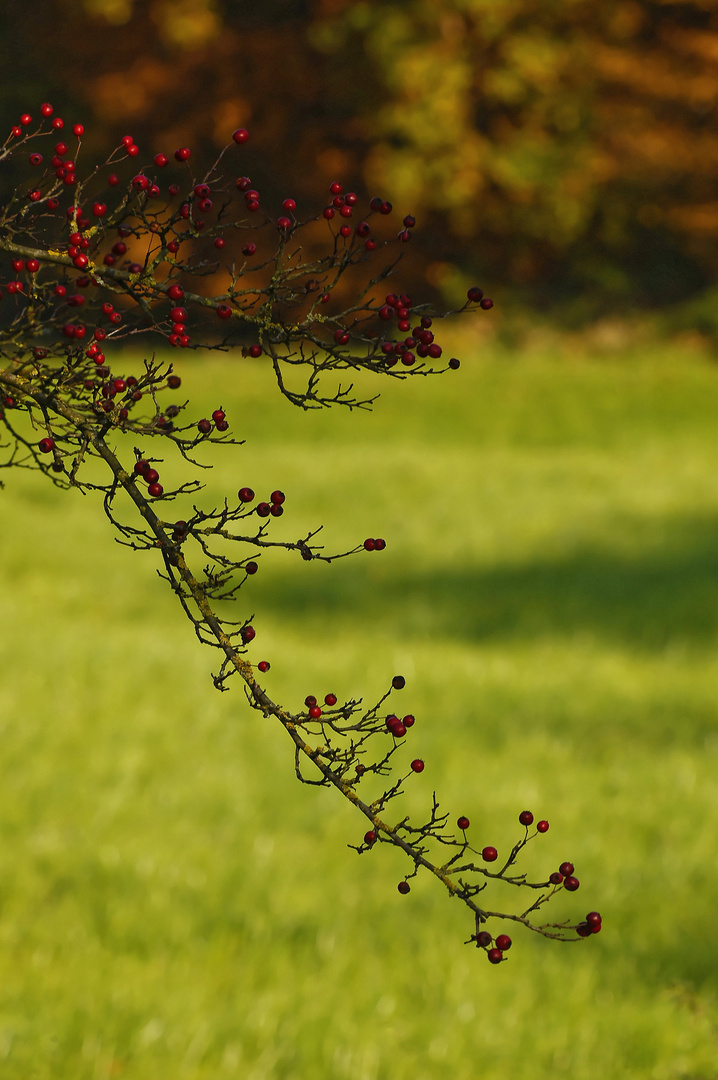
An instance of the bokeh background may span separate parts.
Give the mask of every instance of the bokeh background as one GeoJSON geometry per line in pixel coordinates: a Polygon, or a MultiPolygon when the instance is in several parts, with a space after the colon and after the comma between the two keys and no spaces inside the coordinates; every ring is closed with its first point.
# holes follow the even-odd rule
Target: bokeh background
{"type": "MultiPolygon", "coordinates": [[[[0,1078],[177,1080],[475,1080],[715,1080],[718,1075],[718,964],[716,838],[718,834],[718,378],[714,358],[718,143],[718,13],[713,2],[494,0],[221,3],[204,0],[46,0],[35,12],[2,11],[0,124],[45,102],[88,128],[81,153],[86,164],[132,133],[145,155],[191,144],[194,159],[210,162],[237,125],[252,132],[242,162],[269,205],[289,195],[320,208],[331,180],[389,199],[419,222],[396,284],[451,305],[476,281],[497,303],[441,337],[463,360],[459,372],[389,386],[372,413],[304,415],[280,398],[262,362],[171,353],[198,417],[222,404],[244,447],[215,456],[204,499],[212,506],[242,485],[288,493],[276,536],[290,539],[323,523],[328,547],[341,549],[368,535],[386,536],[387,551],[325,567],[264,556],[244,602],[257,612],[253,659],[271,659],[268,689],[293,709],[310,693],[377,698],[397,671],[408,678],[400,703],[418,716],[404,755],[426,759],[397,813],[423,814],[434,788],[450,815],[468,814],[476,843],[513,844],[524,807],[552,823],[527,854],[526,871],[546,874],[566,858],[575,862],[582,889],[553,905],[557,919],[602,910],[603,933],[568,947],[516,932],[509,962],[494,969],[469,945],[466,915],[421,876],[401,898],[402,861],[381,846],[359,859],[350,849],[365,827],[329,793],[297,784],[290,745],[234,691],[220,696],[211,686],[212,655],[200,648],[149,557],[116,545],[99,506],[10,469],[0,492],[0,1078]]],[[[129,352],[112,364],[131,373],[141,356],[129,352]]]]}

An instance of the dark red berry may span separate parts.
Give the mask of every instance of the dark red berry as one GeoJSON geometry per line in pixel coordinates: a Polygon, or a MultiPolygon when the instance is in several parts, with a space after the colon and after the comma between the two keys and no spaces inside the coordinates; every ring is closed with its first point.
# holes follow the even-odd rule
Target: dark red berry
{"type": "Polygon", "coordinates": [[[533,814],[530,811],[526,810],[521,812],[519,816],[519,822],[526,827],[530,826],[533,822],[534,818],[533,814]]]}
{"type": "Polygon", "coordinates": [[[270,663],[267,661],[260,661],[257,666],[259,671],[266,673],[270,668],[270,663]]]}
{"type": "Polygon", "coordinates": [[[563,877],[568,877],[573,874],[574,870],[574,865],[569,862],[563,862],[559,867],[559,871],[563,877]]]}
{"type": "Polygon", "coordinates": [[[255,492],[250,487],[244,487],[238,491],[238,496],[240,501],[244,503],[248,503],[253,501],[255,497],[255,492]]]}
{"type": "Polygon", "coordinates": [[[317,705],[317,698],[313,695],[308,695],[305,699],[304,704],[309,708],[317,705]]]}
{"type": "Polygon", "coordinates": [[[540,820],[536,826],[538,832],[543,833],[547,832],[549,828],[549,822],[545,820],[540,820]]]}
{"type": "Polygon", "coordinates": [[[503,959],[503,955],[502,951],[498,948],[493,948],[488,951],[487,955],[490,963],[495,964],[501,963],[503,959]]]}
{"type": "Polygon", "coordinates": [[[578,890],[580,883],[576,877],[572,876],[567,876],[564,881],[564,888],[568,891],[572,892],[578,890]]]}
{"type": "Polygon", "coordinates": [[[278,505],[282,504],[285,500],[285,496],[283,492],[279,490],[274,490],[270,496],[270,500],[273,504],[278,505]]]}
{"type": "Polygon", "coordinates": [[[479,306],[484,310],[490,310],[493,306],[493,300],[489,298],[483,298],[480,302],[479,306]]]}
{"type": "Polygon", "coordinates": [[[150,468],[144,471],[142,475],[143,475],[148,484],[153,484],[159,479],[159,475],[158,471],[150,467],[150,468]]]}
{"type": "Polygon", "coordinates": [[[419,773],[423,771],[425,766],[423,759],[416,759],[411,762],[411,768],[414,772],[419,773]]]}
{"type": "Polygon", "coordinates": [[[269,516],[271,512],[271,508],[269,503],[264,502],[260,502],[256,508],[256,513],[261,517],[265,517],[269,516]]]}
{"type": "Polygon", "coordinates": [[[483,860],[487,862],[491,862],[495,861],[498,857],[498,853],[496,848],[491,846],[486,846],[482,851],[482,856],[483,860]]]}
{"type": "Polygon", "coordinates": [[[468,829],[470,825],[470,821],[467,817],[463,816],[458,818],[457,823],[458,826],[462,831],[468,829]]]}
{"type": "Polygon", "coordinates": [[[38,446],[40,452],[45,453],[50,453],[53,449],[55,445],[54,440],[49,437],[45,437],[39,441],[38,446]]]}
{"type": "Polygon", "coordinates": [[[483,290],[475,286],[470,288],[467,292],[467,297],[469,301],[478,303],[483,297],[483,290]]]}
{"type": "Polygon", "coordinates": [[[592,929],[590,925],[586,922],[580,922],[576,928],[578,935],[585,938],[591,935],[592,929]]]}
{"type": "Polygon", "coordinates": [[[363,546],[365,550],[369,551],[373,551],[375,548],[375,542],[373,538],[367,538],[364,542],[363,546]]]}
{"type": "Polygon", "coordinates": [[[502,934],[497,937],[495,943],[497,948],[504,952],[511,948],[512,940],[508,934],[502,934]]]}
{"type": "Polygon", "coordinates": [[[249,561],[245,566],[245,570],[248,575],[253,575],[257,573],[258,569],[258,564],[253,561],[249,561]]]}
{"type": "Polygon", "coordinates": [[[161,496],[163,492],[163,488],[161,484],[157,482],[154,482],[149,485],[148,489],[148,493],[153,497],[157,497],[161,496]]]}
{"type": "Polygon", "coordinates": [[[602,922],[602,918],[599,912],[593,911],[588,913],[586,917],[586,921],[591,927],[600,926],[602,922]]]}
{"type": "Polygon", "coordinates": [[[329,694],[325,695],[324,701],[327,706],[333,707],[337,703],[337,699],[336,695],[332,693],[327,693],[329,694]]]}
{"type": "Polygon", "coordinates": [[[376,840],[377,836],[375,830],[370,830],[365,833],[364,838],[364,842],[368,845],[372,845],[376,840]]]}
{"type": "Polygon", "coordinates": [[[167,378],[168,387],[172,389],[177,389],[181,386],[181,381],[180,376],[172,375],[167,378]]]}
{"type": "Polygon", "coordinates": [[[241,633],[242,640],[246,644],[252,641],[256,637],[256,632],[253,627],[250,625],[242,628],[241,633]]]}
{"type": "Polygon", "coordinates": [[[563,876],[559,872],[555,872],[550,875],[549,880],[551,884],[556,885],[560,885],[563,880],[563,876]]]}
{"type": "Polygon", "coordinates": [[[386,546],[386,541],[382,538],[375,538],[374,543],[374,547],[376,551],[384,550],[386,546]]]}
{"type": "Polygon", "coordinates": [[[207,434],[211,432],[212,428],[212,423],[206,418],[199,421],[197,425],[198,430],[203,434],[207,434]]]}
{"type": "Polygon", "coordinates": [[[406,728],[412,727],[415,722],[415,718],[411,713],[403,717],[402,722],[406,728]]]}
{"type": "Polygon", "coordinates": [[[492,938],[490,933],[486,931],[480,931],[476,936],[477,946],[485,948],[491,944],[492,938]]]}
{"type": "Polygon", "coordinates": [[[181,147],[175,151],[174,156],[177,161],[182,162],[189,160],[191,153],[190,148],[186,147],[181,147]]]}
{"type": "Polygon", "coordinates": [[[392,680],[392,687],[397,690],[404,689],[406,681],[404,677],[400,675],[395,675],[392,680]]]}
{"type": "Polygon", "coordinates": [[[410,893],[410,884],[406,881],[401,881],[397,887],[399,892],[404,895],[410,893]]]}

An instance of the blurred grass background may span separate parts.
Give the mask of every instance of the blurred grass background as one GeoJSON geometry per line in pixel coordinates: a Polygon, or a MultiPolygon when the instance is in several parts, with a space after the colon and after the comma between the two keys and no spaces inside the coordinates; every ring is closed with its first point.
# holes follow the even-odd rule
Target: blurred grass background
{"type": "MultiPolygon", "coordinates": [[[[328,549],[385,535],[387,550],[325,567],[266,553],[242,598],[242,613],[257,610],[252,657],[273,662],[265,683],[276,698],[296,708],[306,693],[378,696],[396,671],[408,677],[399,702],[418,717],[403,754],[428,763],[395,813],[421,814],[434,787],[450,815],[468,814],[474,840],[504,848],[518,836],[517,813],[527,807],[550,820],[552,829],[530,847],[525,867],[543,873],[569,857],[583,883],[577,895],[553,903],[555,918],[601,910],[605,929],[590,941],[564,946],[516,931],[509,962],[495,970],[470,946],[468,914],[422,876],[405,898],[395,891],[405,867],[384,847],[359,858],[345,846],[363,835],[364,823],[329,793],[297,784],[287,736],[247,708],[238,685],[220,696],[208,679],[215,657],[199,646],[149,556],[117,546],[95,500],[57,491],[28,474],[5,475],[0,536],[0,792],[0,1076],[83,1080],[98,1077],[403,1080],[441,1077],[710,1080],[718,1074],[718,1027],[715,931],[718,724],[718,513],[715,369],[701,355],[673,346],[575,363],[465,344],[460,372],[386,387],[373,413],[303,415],[275,396],[264,368],[237,357],[179,361],[183,387],[198,417],[221,404],[245,446],[217,456],[203,503],[248,483],[258,491],[286,490],[286,513],[272,530],[291,539],[324,523],[328,549]]],[[[497,891],[492,906],[514,902],[497,891]]]]}

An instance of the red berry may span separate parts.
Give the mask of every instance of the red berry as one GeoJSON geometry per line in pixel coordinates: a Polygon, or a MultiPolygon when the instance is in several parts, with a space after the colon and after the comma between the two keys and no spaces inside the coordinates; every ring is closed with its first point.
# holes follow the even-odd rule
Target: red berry
{"type": "Polygon", "coordinates": [[[271,493],[270,498],[271,503],[278,505],[282,504],[285,500],[285,496],[284,493],[278,490],[276,490],[271,493]]]}
{"type": "Polygon", "coordinates": [[[399,892],[404,895],[410,893],[410,884],[406,881],[401,881],[397,887],[399,892]]]}
{"type": "Polygon", "coordinates": [[[530,811],[526,810],[521,812],[519,816],[519,822],[526,827],[530,826],[533,822],[534,818],[533,814],[530,811]]]}
{"type": "Polygon", "coordinates": [[[245,503],[252,502],[255,497],[255,492],[250,487],[244,487],[239,490],[238,495],[240,501],[245,503]]]}
{"type": "Polygon", "coordinates": [[[556,885],[560,885],[563,880],[563,876],[559,872],[555,872],[550,875],[549,880],[551,884],[556,885]]]}
{"type": "Polygon", "coordinates": [[[38,166],[42,163],[43,159],[41,154],[37,153],[30,154],[29,160],[30,164],[34,166],[38,166]]]}
{"type": "Polygon", "coordinates": [[[339,195],[343,191],[343,187],[338,181],[334,181],[330,186],[329,190],[334,196],[339,195]]]}
{"type": "Polygon", "coordinates": [[[503,958],[503,954],[499,948],[493,948],[488,951],[487,955],[490,963],[494,964],[498,964],[502,962],[503,958]]]}
{"type": "Polygon", "coordinates": [[[154,482],[149,485],[148,489],[148,493],[153,497],[159,497],[163,492],[163,488],[161,484],[157,482],[154,482]]]}
{"type": "Polygon", "coordinates": [[[277,219],[277,227],[281,230],[287,230],[291,228],[292,223],[290,219],[286,216],[282,216],[277,219]]]}
{"type": "Polygon", "coordinates": [[[51,116],[54,110],[52,105],[47,103],[43,103],[40,110],[43,117],[47,117],[51,116]]]}
{"type": "Polygon", "coordinates": [[[293,212],[296,208],[296,202],[293,198],[288,198],[284,200],[282,205],[284,210],[288,212],[293,212]]]}
{"type": "Polygon", "coordinates": [[[242,628],[241,633],[242,640],[246,644],[252,641],[256,637],[256,632],[251,625],[242,628]]]}
{"type": "Polygon", "coordinates": [[[416,759],[411,762],[411,768],[414,772],[419,773],[423,771],[425,766],[423,759],[416,759]]]}
{"type": "Polygon", "coordinates": [[[20,118],[20,123],[25,126],[29,125],[32,121],[31,115],[27,114],[23,114],[20,118]]]}
{"type": "Polygon", "coordinates": [[[325,219],[330,220],[335,216],[335,211],[333,207],[328,207],[323,210],[323,215],[325,219]]]}
{"type": "Polygon", "coordinates": [[[375,542],[373,538],[367,538],[364,542],[363,546],[365,550],[369,551],[373,551],[375,548],[375,542]]]}
{"type": "Polygon", "coordinates": [[[92,212],[94,216],[99,218],[105,215],[107,211],[107,204],[100,202],[95,202],[92,208],[92,212]]]}
{"type": "Polygon", "coordinates": [[[412,727],[415,722],[415,718],[411,713],[403,717],[402,722],[406,728],[412,727]]]}
{"type": "Polygon", "coordinates": [[[239,145],[244,143],[249,139],[249,134],[247,130],[243,128],[239,128],[233,132],[232,139],[239,145]]]}
{"type": "Polygon", "coordinates": [[[400,675],[395,675],[392,680],[392,687],[397,690],[404,689],[406,681],[404,677],[400,675]]]}
{"type": "Polygon", "coordinates": [[[242,250],[242,252],[245,256],[252,257],[256,252],[256,244],[252,243],[248,243],[242,250]]]}
{"type": "Polygon", "coordinates": [[[470,288],[467,292],[467,297],[469,301],[478,303],[482,299],[483,295],[483,290],[475,286],[470,288]]]}
{"type": "Polygon", "coordinates": [[[220,304],[216,310],[217,317],[223,320],[229,319],[232,315],[232,311],[230,307],[224,304],[220,304]]]}
{"type": "Polygon", "coordinates": [[[245,566],[245,570],[248,575],[254,575],[258,570],[258,564],[253,561],[249,561],[245,566]]]}
{"type": "Polygon", "coordinates": [[[314,719],[318,719],[323,714],[321,709],[318,705],[314,705],[309,708],[309,714],[310,718],[314,719]]]}
{"type": "Polygon", "coordinates": [[[203,434],[208,434],[212,429],[212,423],[206,418],[199,421],[197,425],[198,430],[203,434]]]}
{"type": "Polygon", "coordinates": [[[536,828],[539,833],[544,833],[548,831],[549,825],[548,821],[544,820],[540,820],[537,824],[536,828]]]}
{"type": "Polygon", "coordinates": [[[57,130],[63,129],[64,125],[64,120],[59,117],[55,117],[52,121],[52,127],[57,130]]]}
{"type": "Polygon", "coordinates": [[[266,673],[270,668],[270,663],[267,661],[260,661],[257,666],[262,673],[266,673]]]}
{"type": "Polygon", "coordinates": [[[576,877],[572,876],[567,876],[564,881],[564,888],[568,891],[572,892],[578,890],[580,883],[576,877]]]}
{"type": "Polygon", "coordinates": [[[370,830],[365,833],[364,838],[364,842],[368,845],[372,845],[376,841],[377,835],[374,830],[370,830]]]}
{"type": "Polygon", "coordinates": [[[249,347],[249,353],[250,357],[255,358],[259,358],[262,354],[262,347],[256,344],[249,347]]]}
{"type": "Polygon", "coordinates": [[[256,506],[256,511],[257,515],[261,517],[265,517],[269,516],[271,512],[271,508],[269,504],[265,502],[261,502],[256,506]]]}
{"type": "Polygon", "coordinates": [[[84,133],[84,126],[78,123],[73,126],[73,134],[78,137],[81,137],[84,133]]]}
{"type": "Polygon", "coordinates": [[[180,162],[188,161],[191,155],[191,150],[187,147],[181,147],[175,151],[174,156],[177,161],[180,162]]]}
{"type": "Polygon", "coordinates": [[[173,284],[168,288],[167,293],[168,298],[174,301],[181,301],[184,296],[184,291],[182,287],[176,284],[173,284]]]}
{"type": "Polygon", "coordinates": [[[37,259],[28,259],[25,263],[25,267],[27,271],[31,273],[35,273],[39,270],[40,264],[37,259]]]}
{"type": "Polygon", "coordinates": [[[311,707],[317,705],[317,698],[313,695],[307,695],[304,703],[307,707],[311,707]]]}
{"type": "Polygon", "coordinates": [[[491,862],[495,861],[498,857],[498,853],[496,848],[491,846],[486,846],[482,851],[482,856],[483,860],[487,862],[491,862]]]}
{"type": "Polygon", "coordinates": [[[508,934],[502,934],[496,937],[496,947],[503,952],[511,948],[512,940],[508,934]]]}
{"type": "Polygon", "coordinates": [[[480,931],[476,936],[477,946],[485,948],[491,944],[492,939],[491,934],[486,931],[480,931]]]}
{"type": "Polygon", "coordinates": [[[458,818],[457,823],[458,827],[463,831],[469,828],[470,824],[470,820],[467,817],[463,816],[458,818]]]}
{"type": "Polygon", "coordinates": [[[412,215],[406,215],[403,220],[404,225],[407,229],[415,227],[416,222],[416,218],[412,215]]]}
{"type": "Polygon", "coordinates": [[[564,862],[558,867],[559,871],[563,877],[568,877],[572,875],[574,871],[574,865],[569,862],[564,862]]]}
{"type": "Polygon", "coordinates": [[[327,706],[333,707],[337,703],[337,699],[336,695],[332,693],[327,693],[329,694],[325,695],[324,701],[327,706]]]}
{"type": "Polygon", "coordinates": [[[39,449],[42,453],[50,453],[53,449],[55,445],[54,440],[49,437],[45,437],[39,441],[38,445],[39,449]]]}
{"type": "Polygon", "coordinates": [[[580,922],[576,928],[577,933],[582,937],[586,937],[590,936],[593,931],[589,924],[586,922],[580,922]]]}
{"type": "Polygon", "coordinates": [[[284,511],[283,507],[279,504],[270,504],[270,511],[271,515],[277,517],[282,516],[284,511]]]}

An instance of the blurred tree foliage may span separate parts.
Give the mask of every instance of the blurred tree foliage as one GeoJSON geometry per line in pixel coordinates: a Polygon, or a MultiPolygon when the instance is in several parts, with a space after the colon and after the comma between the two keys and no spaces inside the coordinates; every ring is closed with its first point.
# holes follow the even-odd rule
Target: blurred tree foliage
{"type": "Polygon", "coordinates": [[[638,306],[658,308],[681,303],[711,287],[718,264],[718,6],[714,0],[380,0],[267,0],[255,5],[228,0],[47,0],[42,7],[43,32],[18,15],[3,37],[5,69],[15,72],[2,103],[7,125],[45,96],[100,120],[91,151],[97,154],[129,130],[149,153],[187,143],[206,153],[223,143],[235,126],[252,130],[252,181],[270,194],[262,203],[273,210],[289,194],[305,205],[334,179],[364,182],[364,194],[381,194],[419,219],[416,243],[430,257],[413,261],[432,285],[449,297],[472,278],[575,320],[638,306]]]}

